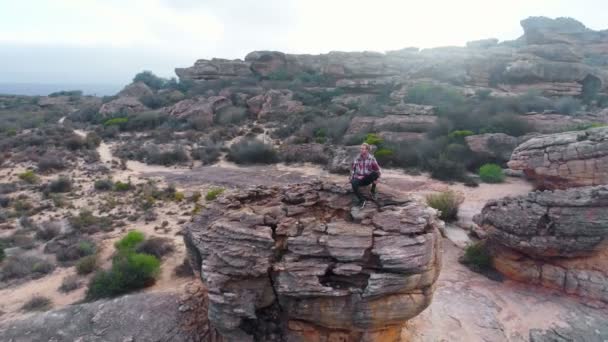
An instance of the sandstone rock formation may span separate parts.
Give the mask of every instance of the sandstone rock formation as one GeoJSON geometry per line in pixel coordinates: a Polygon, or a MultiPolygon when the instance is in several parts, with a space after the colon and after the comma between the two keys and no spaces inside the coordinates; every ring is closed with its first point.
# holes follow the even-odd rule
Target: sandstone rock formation
{"type": "Polygon", "coordinates": [[[466,144],[473,152],[492,158],[494,158],[506,161],[510,159],[511,154],[517,145],[518,139],[503,133],[488,133],[486,134],[473,135],[465,137],[466,144]]]}
{"type": "Polygon", "coordinates": [[[370,205],[363,210],[351,209],[351,194],[347,188],[326,183],[319,182],[292,185],[281,188],[256,187],[248,190],[242,190],[221,199],[203,210],[199,217],[187,229],[185,240],[192,261],[209,291],[209,320],[228,341],[329,341],[397,341],[404,322],[418,314],[429,305],[439,271],[441,255],[439,228],[441,223],[436,217],[436,211],[409,199],[379,198],[380,206],[370,205]]]}
{"type": "Polygon", "coordinates": [[[129,96],[124,97],[120,97],[107,103],[103,104],[99,110],[99,113],[102,115],[115,114],[113,113],[130,114],[139,113],[145,111],[146,108],[137,98],[129,96]]]}
{"type": "MultiPolygon", "coordinates": [[[[347,141],[352,137],[372,132],[401,132],[420,133],[429,130],[437,121],[437,117],[429,115],[389,115],[384,117],[371,117],[366,116],[356,117],[351,120],[349,127],[345,134],[345,140],[347,141]]],[[[410,135],[410,138],[421,137],[418,135],[410,135]]]]}
{"type": "Polygon", "coordinates": [[[608,127],[601,127],[586,130],[539,136],[524,142],[515,149],[508,164],[510,168],[517,170],[523,170],[526,175],[536,181],[539,187],[551,189],[591,185],[608,184],[608,127]]]}
{"type": "Polygon", "coordinates": [[[293,100],[293,92],[286,89],[274,89],[268,91],[265,93],[251,98],[247,100],[247,104],[251,112],[257,115],[258,119],[266,120],[280,116],[284,116],[288,114],[292,114],[304,111],[305,108],[301,102],[293,100]]]}
{"type": "Polygon", "coordinates": [[[525,196],[489,201],[475,220],[486,233],[494,256],[494,266],[500,272],[514,279],[557,289],[608,304],[608,185],[539,192],[533,192],[525,196]]]}
{"type": "MultiPolygon", "coordinates": [[[[394,105],[402,100],[407,88],[419,81],[445,82],[464,87],[489,87],[522,94],[534,89],[548,96],[578,96],[586,92],[595,91],[605,92],[608,87],[608,36],[605,31],[593,31],[573,19],[552,19],[539,17],[527,19],[521,22],[525,35],[516,41],[498,42],[495,38],[468,43],[466,47],[444,47],[429,49],[408,48],[385,53],[369,52],[333,52],[317,55],[286,54],[278,51],[255,51],[248,54],[244,60],[199,60],[192,67],[175,69],[181,80],[190,80],[198,82],[220,79],[232,80],[250,78],[254,75],[263,79],[297,79],[303,74],[322,76],[328,87],[337,88],[350,95],[380,95],[389,90],[394,105]]],[[[400,114],[397,107],[386,112],[392,114],[400,114]]]]}
{"type": "Polygon", "coordinates": [[[232,104],[230,100],[221,96],[212,96],[208,97],[202,97],[183,100],[170,107],[166,108],[167,114],[180,118],[192,117],[196,117],[204,123],[209,124],[213,123],[215,113],[223,108],[231,106],[232,104]]]}

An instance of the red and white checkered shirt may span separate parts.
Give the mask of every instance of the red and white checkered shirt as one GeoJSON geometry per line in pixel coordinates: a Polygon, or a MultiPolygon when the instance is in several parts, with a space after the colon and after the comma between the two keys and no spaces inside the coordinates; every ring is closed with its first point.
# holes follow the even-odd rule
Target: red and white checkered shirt
{"type": "Polygon", "coordinates": [[[360,179],[374,172],[378,172],[380,175],[381,171],[379,165],[373,155],[369,154],[364,159],[360,154],[355,159],[352,164],[351,170],[353,177],[360,179]]]}

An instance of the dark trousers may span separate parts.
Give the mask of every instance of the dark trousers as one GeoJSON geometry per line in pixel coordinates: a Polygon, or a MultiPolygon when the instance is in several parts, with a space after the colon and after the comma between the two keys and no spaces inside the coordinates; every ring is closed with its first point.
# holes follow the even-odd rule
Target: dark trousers
{"type": "Polygon", "coordinates": [[[351,179],[351,183],[353,191],[359,200],[359,201],[363,201],[363,197],[361,193],[359,188],[362,186],[367,186],[371,184],[373,185],[372,186],[372,192],[375,192],[375,184],[372,184],[372,183],[378,179],[379,178],[379,174],[377,172],[373,172],[361,179],[354,178],[354,177],[351,179]]]}

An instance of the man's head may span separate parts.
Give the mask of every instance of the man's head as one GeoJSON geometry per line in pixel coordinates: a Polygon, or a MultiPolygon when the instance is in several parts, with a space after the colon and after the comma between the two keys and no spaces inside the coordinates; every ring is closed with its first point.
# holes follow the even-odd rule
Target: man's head
{"type": "Polygon", "coordinates": [[[363,143],[360,147],[360,152],[361,156],[366,157],[368,156],[371,149],[371,146],[369,144],[365,143],[363,143]]]}

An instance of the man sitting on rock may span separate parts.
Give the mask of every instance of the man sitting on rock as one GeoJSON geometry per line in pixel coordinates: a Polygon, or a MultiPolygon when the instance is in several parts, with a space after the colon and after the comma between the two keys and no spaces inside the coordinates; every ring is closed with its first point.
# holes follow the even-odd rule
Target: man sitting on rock
{"type": "Polygon", "coordinates": [[[358,199],[361,208],[365,207],[366,200],[362,195],[359,188],[362,186],[366,186],[372,184],[371,190],[372,198],[376,199],[376,182],[381,173],[379,165],[373,155],[371,155],[370,150],[371,146],[367,143],[363,143],[360,148],[360,153],[353,162],[351,169],[350,183],[351,183],[353,190],[358,199]]]}

